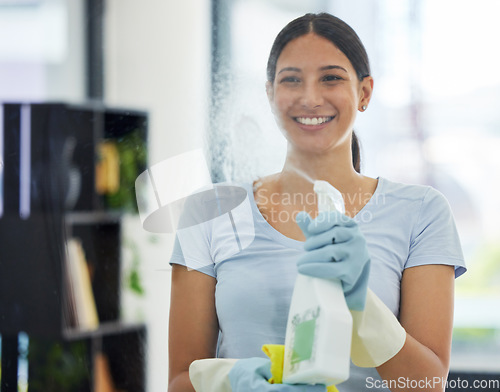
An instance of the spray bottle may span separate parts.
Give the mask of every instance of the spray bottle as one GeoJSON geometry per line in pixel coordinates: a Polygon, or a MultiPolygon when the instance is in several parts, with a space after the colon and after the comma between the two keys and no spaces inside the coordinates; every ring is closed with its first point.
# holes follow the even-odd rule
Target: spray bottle
{"type": "MultiPolygon", "coordinates": [[[[346,304],[340,279],[325,279],[307,276],[299,273],[295,284],[290,307],[286,332],[283,377],[284,382],[290,384],[322,384],[326,385],[337,384],[349,378],[350,357],[352,326],[352,317],[346,304]]],[[[318,212],[325,212],[337,210],[344,213],[345,209],[342,197],[339,191],[327,182],[317,180],[313,186],[318,198],[318,212]]]]}

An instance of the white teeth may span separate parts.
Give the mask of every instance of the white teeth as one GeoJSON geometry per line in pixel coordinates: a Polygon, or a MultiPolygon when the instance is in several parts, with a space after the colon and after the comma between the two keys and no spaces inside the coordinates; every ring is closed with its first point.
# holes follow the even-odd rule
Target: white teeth
{"type": "Polygon", "coordinates": [[[316,117],[312,118],[308,117],[297,117],[296,120],[298,122],[305,125],[316,125],[324,123],[331,120],[334,117],[316,117]]]}

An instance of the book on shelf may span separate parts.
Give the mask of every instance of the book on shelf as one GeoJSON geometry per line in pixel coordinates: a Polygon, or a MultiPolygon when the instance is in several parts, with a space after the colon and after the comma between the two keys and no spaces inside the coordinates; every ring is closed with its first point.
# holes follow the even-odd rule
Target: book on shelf
{"type": "Polygon", "coordinates": [[[95,178],[96,184],[96,190],[98,194],[112,194],[118,192],[120,187],[120,158],[117,143],[110,140],[101,141],[97,146],[98,156],[98,161],[95,168],[96,172],[95,178]]]}
{"type": "Polygon", "coordinates": [[[67,242],[66,272],[67,302],[66,306],[67,318],[67,325],[80,329],[96,329],[99,324],[98,315],[95,300],[92,289],[91,279],[88,265],[82,245],[80,240],[76,238],[70,238],[67,242]]]}

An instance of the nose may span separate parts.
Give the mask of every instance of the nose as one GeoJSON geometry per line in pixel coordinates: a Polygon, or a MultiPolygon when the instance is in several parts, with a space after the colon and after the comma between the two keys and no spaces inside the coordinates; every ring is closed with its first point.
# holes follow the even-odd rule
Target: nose
{"type": "Polygon", "coordinates": [[[316,108],[322,105],[324,101],[320,86],[311,83],[304,86],[301,98],[301,104],[304,108],[311,109],[316,108]]]}

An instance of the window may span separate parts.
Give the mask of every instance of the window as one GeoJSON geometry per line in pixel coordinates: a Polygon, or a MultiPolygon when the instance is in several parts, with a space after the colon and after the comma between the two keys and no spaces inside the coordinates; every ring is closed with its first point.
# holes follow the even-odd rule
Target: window
{"type": "Polygon", "coordinates": [[[227,11],[215,23],[226,33],[216,36],[224,65],[216,69],[219,73],[213,84],[215,98],[212,108],[213,119],[211,139],[214,145],[223,146],[213,166],[221,178],[231,180],[248,180],[280,170],[285,152],[285,143],[274,122],[265,93],[265,68],[272,41],[280,29],[290,20],[307,12],[322,10],[335,14],[351,25],[360,36],[368,51],[375,80],[375,94],[367,112],[359,115],[355,128],[361,140],[363,152],[362,171],[371,176],[381,176],[405,182],[430,184],[445,194],[451,204],[459,230],[468,268],[467,274],[457,280],[452,370],[463,371],[500,371],[500,314],[497,310],[500,303],[500,262],[498,194],[500,190],[500,113],[497,108],[500,88],[500,59],[494,37],[500,37],[500,24],[494,19],[500,10],[500,3],[493,0],[481,0],[476,2],[444,0],[394,0],[310,1],[305,7],[301,1],[258,0],[238,0],[230,2],[214,1],[227,11]]]}

